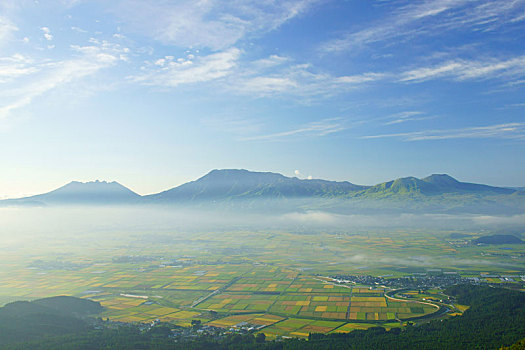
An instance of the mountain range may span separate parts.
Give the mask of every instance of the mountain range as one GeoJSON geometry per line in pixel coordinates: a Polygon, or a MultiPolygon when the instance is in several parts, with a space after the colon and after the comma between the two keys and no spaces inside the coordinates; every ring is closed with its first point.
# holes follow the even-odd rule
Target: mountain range
{"type": "Polygon", "coordinates": [[[302,179],[269,172],[255,172],[239,169],[213,170],[199,179],[156,194],[142,196],[116,182],[97,181],[84,183],[75,181],[48,193],[23,198],[0,201],[0,205],[32,205],[39,206],[72,205],[122,205],[126,204],[199,205],[216,205],[241,207],[266,207],[269,201],[282,208],[293,206],[305,209],[315,209],[320,207],[333,210],[358,210],[372,209],[392,211],[434,211],[445,212],[449,211],[472,212],[525,212],[525,192],[519,189],[489,186],[487,185],[461,182],[446,174],[434,174],[424,178],[405,177],[371,186],[358,185],[345,181],[340,182],[315,179],[302,179]]]}

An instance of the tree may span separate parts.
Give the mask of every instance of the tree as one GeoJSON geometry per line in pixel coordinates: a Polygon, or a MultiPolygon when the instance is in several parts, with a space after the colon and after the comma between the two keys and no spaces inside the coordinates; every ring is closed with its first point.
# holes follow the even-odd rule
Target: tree
{"type": "Polygon", "coordinates": [[[264,333],[258,333],[255,338],[257,344],[258,343],[264,343],[266,339],[266,337],[264,333]]]}
{"type": "Polygon", "coordinates": [[[195,329],[199,329],[201,326],[201,320],[192,320],[191,323],[192,328],[195,329]]]}

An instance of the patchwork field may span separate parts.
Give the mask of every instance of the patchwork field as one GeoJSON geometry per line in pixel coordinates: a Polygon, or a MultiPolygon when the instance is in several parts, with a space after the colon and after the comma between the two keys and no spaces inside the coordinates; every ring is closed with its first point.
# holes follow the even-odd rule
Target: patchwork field
{"type": "Polygon", "coordinates": [[[417,232],[371,233],[306,233],[234,231],[236,232],[169,234],[97,234],[76,236],[74,245],[69,240],[43,237],[18,245],[5,240],[0,243],[5,253],[0,258],[0,303],[57,295],[72,295],[99,301],[107,309],[99,316],[122,322],[150,322],[157,319],[179,325],[189,325],[193,319],[212,326],[226,328],[249,325],[271,337],[284,336],[307,336],[309,332],[345,332],[380,325],[387,328],[399,326],[406,320],[433,313],[438,308],[424,299],[439,297],[439,291],[427,291],[425,295],[414,290],[410,299],[386,297],[386,289],[379,286],[339,285],[327,276],[337,274],[405,276],[415,272],[426,272],[425,268],[446,268],[468,276],[495,274],[519,275],[523,270],[518,259],[514,265],[494,264],[494,270],[486,268],[494,261],[505,259],[501,254],[519,254],[513,250],[485,250],[481,247],[455,247],[452,253],[447,233],[435,234],[417,232]],[[484,262],[478,266],[461,267],[441,264],[450,254],[484,262]],[[432,257],[421,258],[424,251],[432,257]]]}
{"type": "Polygon", "coordinates": [[[337,328],[345,324],[344,322],[324,321],[307,319],[293,318],[289,318],[285,320],[263,329],[261,331],[270,338],[274,338],[278,336],[308,337],[309,333],[328,333],[337,328]]]}
{"type": "Polygon", "coordinates": [[[215,296],[197,305],[199,309],[211,310],[221,312],[240,312],[244,311],[248,312],[261,311],[266,311],[273,303],[277,299],[278,295],[254,294],[250,294],[246,293],[244,294],[224,293],[215,296]]]}
{"type": "Polygon", "coordinates": [[[275,315],[267,314],[246,314],[244,315],[238,315],[230,316],[208,322],[207,325],[222,328],[238,328],[244,326],[252,326],[258,329],[274,324],[281,321],[286,319],[275,315]]]}

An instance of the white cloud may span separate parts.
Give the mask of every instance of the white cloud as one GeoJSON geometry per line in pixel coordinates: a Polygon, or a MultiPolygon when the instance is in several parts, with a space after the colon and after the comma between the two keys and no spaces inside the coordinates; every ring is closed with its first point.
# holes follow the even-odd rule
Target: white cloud
{"type": "Polygon", "coordinates": [[[47,27],[41,27],[42,33],[43,31],[44,38],[48,41],[52,41],[53,39],[53,35],[51,33],[49,28],[47,27]]]}
{"type": "Polygon", "coordinates": [[[205,56],[200,56],[193,59],[184,58],[176,59],[173,57],[165,57],[161,59],[155,60],[155,62],[145,69],[146,73],[132,77],[133,81],[148,85],[152,85],[170,87],[176,87],[183,84],[187,84],[212,81],[227,76],[236,67],[241,51],[235,47],[227,50],[205,56]]]}
{"type": "Polygon", "coordinates": [[[318,72],[309,64],[296,64],[290,59],[281,58],[276,60],[279,64],[270,68],[266,66],[261,66],[260,60],[247,64],[244,68],[238,70],[229,85],[230,90],[233,90],[239,94],[260,97],[279,95],[299,96],[317,99],[344,92],[364,84],[385,79],[387,74],[370,72],[355,75],[341,76],[335,76],[331,74],[322,72],[318,72]]]}
{"type": "Polygon", "coordinates": [[[451,139],[495,138],[525,140],[525,123],[507,123],[501,124],[478,127],[472,127],[457,129],[428,130],[412,132],[374,135],[362,136],[363,139],[397,138],[407,141],[442,140],[451,139]]]}
{"type": "Polygon", "coordinates": [[[525,75],[525,56],[516,57],[504,60],[498,60],[492,59],[484,61],[466,60],[459,60],[451,61],[429,67],[418,68],[401,73],[399,80],[405,82],[417,82],[444,77],[448,77],[459,81],[466,80],[506,77],[514,78],[525,75]]]}
{"type": "Polygon", "coordinates": [[[518,108],[525,107],[525,103],[516,103],[512,104],[509,104],[503,107],[506,108],[518,108]]]}
{"type": "Polygon", "coordinates": [[[442,76],[453,73],[463,67],[462,63],[454,62],[449,62],[438,66],[430,67],[419,68],[403,73],[402,76],[401,81],[418,81],[430,79],[442,76]]]}
{"type": "MultiPolygon", "coordinates": [[[[320,72],[310,64],[294,62],[292,58],[274,55],[250,62],[243,60],[243,52],[235,47],[205,56],[189,54],[184,57],[165,56],[153,60],[144,67],[142,74],[133,77],[133,81],[153,86],[176,87],[183,84],[211,82],[219,79],[224,91],[252,97],[301,97],[301,103],[307,103],[350,91],[357,88],[379,82],[388,83],[419,83],[430,80],[441,79],[449,79],[457,81],[492,79],[503,79],[507,81],[525,76],[525,55],[503,59],[470,60],[458,59],[424,67],[420,67],[394,72],[367,72],[350,75],[338,76],[325,72],[320,72]]],[[[398,117],[387,124],[394,124],[412,120],[421,120],[431,118],[430,116],[411,116],[398,117]]]]}
{"type": "Polygon", "coordinates": [[[261,69],[272,68],[276,66],[278,66],[290,61],[291,59],[288,57],[281,56],[277,55],[270,55],[269,57],[260,59],[255,61],[250,64],[256,68],[261,69]]]}
{"type": "Polygon", "coordinates": [[[182,0],[177,2],[162,0],[152,2],[148,0],[121,0],[112,5],[115,13],[123,22],[126,28],[149,35],[162,42],[182,47],[205,47],[214,50],[223,50],[233,45],[250,34],[263,33],[276,29],[285,22],[299,15],[305,11],[318,0],[284,0],[280,1],[268,0],[182,0]]]}
{"type": "Polygon", "coordinates": [[[2,46],[7,43],[7,41],[11,39],[12,35],[15,31],[18,31],[18,27],[15,26],[8,18],[1,16],[0,17],[0,46],[2,46]]]}
{"type": "Polygon", "coordinates": [[[127,50],[119,46],[106,42],[101,42],[96,45],[86,46],[71,46],[72,50],[77,53],[77,57],[68,60],[54,61],[45,61],[34,63],[30,60],[22,56],[15,57],[9,72],[27,76],[28,79],[17,81],[10,81],[9,87],[0,99],[1,104],[0,111],[0,119],[7,117],[11,113],[15,110],[29,105],[34,99],[45,94],[50,91],[67,84],[92,75],[100,70],[111,66],[117,63],[127,50]],[[17,71],[15,70],[17,64],[27,64],[17,71]]]}
{"type": "Polygon", "coordinates": [[[359,84],[381,80],[387,77],[388,75],[384,73],[379,73],[370,72],[366,73],[356,75],[344,76],[343,76],[335,78],[336,83],[347,84],[359,84]]]}
{"type": "Polygon", "coordinates": [[[243,59],[244,52],[233,47],[226,50],[206,55],[199,55],[195,49],[195,54],[187,52],[186,57],[164,56],[148,61],[142,69],[142,73],[131,77],[132,81],[152,86],[171,87],[177,87],[184,84],[206,83],[219,81],[224,91],[232,92],[239,95],[247,95],[251,97],[282,96],[294,96],[307,97],[301,101],[306,104],[308,99],[316,99],[343,92],[361,85],[387,79],[389,75],[384,73],[368,72],[354,75],[338,76],[322,72],[317,72],[310,64],[296,63],[292,58],[276,55],[272,55],[249,62],[243,59]]]}
{"type": "Polygon", "coordinates": [[[390,125],[403,123],[411,121],[417,121],[426,120],[431,118],[433,118],[424,114],[426,113],[419,111],[404,111],[406,112],[402,112],[391,115],[385,118],[389,120],[383,124],[386,125],[390,125]]]}
{"type": "Polygon", "coordinates": [[[80,33],[88,33],[88,31],[76,26],[72,26],[71,29],[73,31],[80,33]]]}
{"type": "Polygon", "coordinates": [[[330,119],[325,119],[308,123],[309,124],[302,125],[297,128],[291,130],[280,132],[261,135],[251,136],[241,138],[242,141],[271,140],[283,139],[288,137],[297,136],[308,137],[317,136],[317,137],[329,135],[347,129],[342,119],[340,118],[328,118],[330,119]]]}
{"type": "Polygon", "coordinates": [[[389,11],[390,15],[367,24],[365,28],[352,31],[337,39],[331,40],[321,46],[321,50],[328,52],[344,51],[357,48],[369,44],[388,41],[389,45],[396,42],[404,42],[418,36],[431,36],[452,30],[489,31],[511,23],[522,21],[525,8],[525,0],[520,0],[427,0],[410,2],[406,5],[389,11]]]}
{"type": "Polygon", "coordinates": [[[292,77],[264,76],[259,76],[244,80],[240,84],[235,86],[238,91],[246,94],[255,93],[259,95],[268,95],[276,93],[283,93],[292,91],[299,86],[299,82],[295,81],[292,77]]]}
{"type": "Polygon", "coordinates": [[[31,74],[36,72],[39,68],[32,66],[32,60],[20,54],[16,54],[8,57],[0,58],[0,83],[4,84],[9,82],[18,77],[31,74]]]}

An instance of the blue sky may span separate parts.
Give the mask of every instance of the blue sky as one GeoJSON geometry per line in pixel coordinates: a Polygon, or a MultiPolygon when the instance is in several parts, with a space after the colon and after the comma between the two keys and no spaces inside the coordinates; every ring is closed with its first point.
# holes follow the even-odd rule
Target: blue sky
{"type": "Polygon", "coordinates": [[[11,197],[48,191],[72,180],[116,180],[142,194],[160,191],[196,178],[215,168],[239,168],[278,172],[292,176],[347,180],[360,184],[373,184],[407,175],[421,177],[434,173],[448,173],[461,180],[511,186],[525,186],[525,0],[342,1],[330,0],[172,0],[48,0],[44,1],[2,0],[0,10],[0,196],[11,197]]]}

